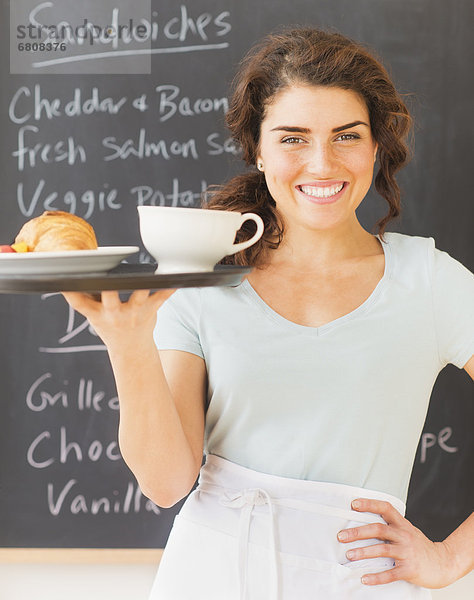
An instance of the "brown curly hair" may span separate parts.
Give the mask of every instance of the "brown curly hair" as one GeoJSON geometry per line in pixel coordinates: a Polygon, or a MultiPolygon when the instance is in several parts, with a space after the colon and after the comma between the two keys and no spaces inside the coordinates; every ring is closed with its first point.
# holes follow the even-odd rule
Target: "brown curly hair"
{"type": "MultiPolygon", "coordinates": [[[[395,88],[387,71],[375,55],[362,45],[340,34],[311,28],[290,28],[267,36],[244,57],[233,83],[233,92],[226,121],[234,139],[242,148],[242,157],[248,165],[255,165],[260,139],[260,129],[266,109],[277,93],[292,85],[301,84],[336,87],[357,92],[364,100],[368,109],[373,138],[378,144],[378,171],[375,178],[375,188],[388,203],[389,212],[374,225],[382,239],[387,223],[400,214],[400,190],[394,175],[409,160],[407,138],[412,122],[408,109],[395,88]]],[[[222,186],[213,186],[204,204],[206,208],[258,213],[264,220],[265,232],[260,241],[246,250],[224,259],[223,263],[255,266],[263,262],[266,249],[277,249],[283,235],[283,224],[265,182],[263,173],[254,169],[232,179],[222,186]]],[[[249,221],[238,234],[238,240],[247,239],[252,230],[249,221]]]]}

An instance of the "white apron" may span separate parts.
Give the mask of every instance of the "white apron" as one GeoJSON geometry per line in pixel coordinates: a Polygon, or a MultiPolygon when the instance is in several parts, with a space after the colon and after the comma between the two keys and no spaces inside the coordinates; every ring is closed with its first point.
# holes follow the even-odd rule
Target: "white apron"
{"type": "Polygon", "coordinates": [[[342,529],[383,521],[380,516],[351,510],[351,501],[359,496],[389,501],[403,515],[406,507],[399,499],[383,493],[345,485],[285,478],[257,472],[209,454],[200,474],[198,487],[190,494],[174,522],[149,600],[314,600],[320,598],[324,600],[426,600],[432,598],[429,591],[403,581],[377,586],[366,586],[359,581],[362,575],[392,568],[394,560],[383,558],[349,562],[344,553],[351,548],[380,542],[376,539],[343,544],[337,540],[337,533],[342,529]]]}

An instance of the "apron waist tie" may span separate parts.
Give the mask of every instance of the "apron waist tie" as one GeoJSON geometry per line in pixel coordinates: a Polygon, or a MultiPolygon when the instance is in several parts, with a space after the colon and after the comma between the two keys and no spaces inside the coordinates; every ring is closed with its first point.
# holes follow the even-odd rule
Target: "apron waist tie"
{"type": "MultiPolygon", "coordinates": [[[[240,599],[245,600],[247,596],[248,568],[248,559],[250,523],[254,506],[268,505],[270,562],[269,574],[270,578],[269,587],[269,600],[279,600],[279,558],[276,543],[274,502],[266,490],[258,488],[253,488],[235,492],[223,492],[219,498],[219,503],[227,507],[240,509],[238,541],[240,599]]],[[[199,487],[204,491],[212,491],[203,486],[199,487]]]]}
{"type": "Polygon", "coordinates": [[[248,564],[248,551],[251,515],[255,506],[268,505],[269,527],[270,569],[269,600],[279,600],[280,579],[279,574],[279,556],[276,544],[275,506],[279,506],[316,513],[333,517],[337,516],[346,520],[370,524],[376,522],[376,515],[369,513],[361,513],[348,509],[325,505],[311,501],[289,498],[272,498],[267,491],[261,488],[252,488],[241,490],[226,490],[221,486],[206,482],[200,482],[196,491],[209,493],[218,497],[219,503],[226,507],[240,509],[238,540],[240,600],[246,600],[247,596],[248,564]]]}

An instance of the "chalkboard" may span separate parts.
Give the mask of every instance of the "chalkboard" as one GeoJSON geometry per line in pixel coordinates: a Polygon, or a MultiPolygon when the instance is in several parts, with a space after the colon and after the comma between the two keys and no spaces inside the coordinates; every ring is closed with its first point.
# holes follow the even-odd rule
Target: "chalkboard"
{"type": "MultiPolygon", "coordinates": [[[[474,91],[472,68],[474,62],[473,5],[470,0],[291,0],[233,0],[153,1],[147,17],[154,35],[146,50],[85,59],[65,62],[61,51],[20,53],[20,11],[37,7],[36,20],[42,23],[59,23],[68,4],[15,1],[15,14],[10,14],[8,0],[1,0],[1,22],[10,25],[10,49],[5,27],[1,42],[0,118],[2,138],[0,147],[1,199],[0,243],[10,243],[23,223],[47,209],[68,210],[92,222],[101,245],[139,245],[142,250],[135,261],[150,261],[139,239],[137,204],[196,206],[207,185],[221,183],[244,168],[224,126],[228,87],[239,59],[256,39],[282,25],[299,24],[333,28],[372,46],[388,65],[398,88],[404,93],[416,119],[414,160],[398,177],[403,190],[403,218],[389,225],[389,230],[435,238],[437,245],[472,269],[471,227],[473,222],[470,107],[474,91]]],[[[70,310],[60,295],[49,294],[40,296],[0,295],[0,372],[2,417],[0,427],[0,545],[6,548],[163,548],[179,505],[163,511],[145,498],[120,456],[117,444],[118,402],[106,351],[85,320],[70,310]]],[[[408,499],[408,517],[436,540],[444,537],[466,517],[472,507],[472,444],[469,428],[473,416],[471,383],[467,374],[450,365],[439,375],[417,456],[408,499]]],[[[111,13],[113,5],[139,22],[141,2],[76,2],[75,23],[82,23],[96,3],[111,13]]],[[[371,191],[360,210],[360,220],[368,230],[385,212],[385,204],[371,191]]]]}

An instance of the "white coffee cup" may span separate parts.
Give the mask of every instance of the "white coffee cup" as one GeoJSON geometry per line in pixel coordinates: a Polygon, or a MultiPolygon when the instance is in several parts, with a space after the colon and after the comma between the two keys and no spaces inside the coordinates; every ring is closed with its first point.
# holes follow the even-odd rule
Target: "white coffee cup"
{"type": "Polygon", "coordinates": [[[249,247],[259,240],[264,230],[263,220],[256,214],[217,210],[146,205],[148,206],[138,206],[140,233],[145,247],[158,263],[157,274],[213,271],[215,264],[226,256],[233,254],[249,247]],[[253,220],[257,226],[257,231],[249,240],[234,244],[236,233],[247,220],[253,220]]]}

